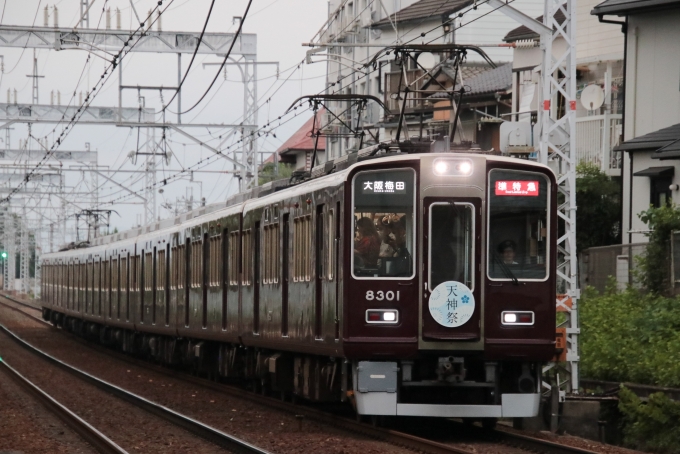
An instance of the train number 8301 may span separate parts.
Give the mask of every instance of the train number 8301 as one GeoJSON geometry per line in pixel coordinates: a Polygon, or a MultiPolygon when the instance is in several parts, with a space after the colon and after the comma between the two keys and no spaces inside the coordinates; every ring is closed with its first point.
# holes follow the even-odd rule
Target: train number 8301
{"type": "Polygon", "coordinates": [[[368,290],[366,293],[365,298],[367,301],[371,301],[375,300],[380,301],[400,301],[400,291],[386,291],[388,292],[368,290]]]}

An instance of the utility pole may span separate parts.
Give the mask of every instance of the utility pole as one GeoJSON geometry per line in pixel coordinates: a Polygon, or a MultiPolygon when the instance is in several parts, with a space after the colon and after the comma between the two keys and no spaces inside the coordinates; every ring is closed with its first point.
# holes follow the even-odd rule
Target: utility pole
{"type": "Polygon", "coordinates": [[[44,78],[44,76],[38,74],[38,67],[37,60],[36,49],[33,49],[33,73],[30,75],[26,75],[26,77],[32,78],[32,104],[35,105],[39,104],[39,93],[38,78],[44,78]]]}

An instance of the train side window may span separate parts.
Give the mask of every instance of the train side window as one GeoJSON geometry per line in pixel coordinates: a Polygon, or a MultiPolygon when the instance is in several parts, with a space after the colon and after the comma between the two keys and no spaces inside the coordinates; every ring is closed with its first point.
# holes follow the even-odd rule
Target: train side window
{"type": "Polygon", "coordinates": [[[393,170],[367,171],[357,173],[353,180],[353,201],[354,245],[352,249],[352,273],[355,278],[364,279],[411,279],[415,274],[415,221],[415,171],[411,169],[395,169],[393,170]]]}
{"type": "Polygon", "coordinates": [[[166,276],[166,261],[165,257],[166,253],[165,249],[160,249],[157,253],[157,262],[156,285],[156,289],[161,291],[165,290],[166,284],[165,278],[166,276]]]}
{"type": "Polygon", "coordinates": [[[327,261],[327,277],[330,282],[334,279],[335,246],[335,212],[333,208],[328,211],[327,222],[327,226],[326,230],[327,234],[327,245],[326,249],[327,261]]]}
{"type": "Polygon", "coordinates": [[[311,215],[307,215],[298,217],[294,219],[293,258],[294,267],[293,272],[293,281],[296,282],[310,281],[311,277],[311,246],[312,240],[311,233],[311,215]]]}
{"type": "Polygon", "coordinates": [[[264,274],[263,283],[268,284],[278,283],[279,265],[279,259],[280,255],[279,250],[279,224],[271,224],[264,227],[264,274]]]}
{"type": "Polygon", "coordinates": [[[191,243],[190,252],[190,265],[191,267],[190,272],[191,278],[190,280],[192,288],[200,287],[201,282],[202,264],[202,240],[198,240],[191,243]]]}
{"type": "Polygon", "coordinates": [[[118,315],[119,320],[120,318],[120,309],[124,301],[126,302],[126,309],[127,307],[128,278],[128,261],[127,257],[121,257],[120,262],[120,284],[119,286],[121,294],[119,298],[118,315]]]}
{"type": "Polygon", "coordinates": [[[251,273],[252,257],[253,253],[251,237],[251,230],[250,229],[242,231],[242,273],[243,279],[242,281],[243,285],[251,285],[251,273]]]}
{"type": "Polygon", "coordinates": [[[220,234],[216,234],[210,238],[210,244],[209,259],[210,263],[209,268],[209,286],[220,286],[221,264],[220,260],[221,254],[221,245],[222,239],[220,234]]]}
{"type": "Polygon", "coordinates": [[[185,245],[177,246],[176,263],[176,285],[177,289],[183,289],[184,287],[186,271],[186,258],[185,245]]]}
{"type": "Polygon", "coordinates": [[[152,291],[153,279],[153,260],[151,251],[145,254],[144,267],[144,290],[148,291],[152,291]]]}
{"type": "Polygon", "coordinates": [[[229,258],[228,277],[230,285],[238,285],[238,279],[239,261],[238,256],[239,236],[239,232],[233,232],[230,234],[229,245],[229,258]]]}

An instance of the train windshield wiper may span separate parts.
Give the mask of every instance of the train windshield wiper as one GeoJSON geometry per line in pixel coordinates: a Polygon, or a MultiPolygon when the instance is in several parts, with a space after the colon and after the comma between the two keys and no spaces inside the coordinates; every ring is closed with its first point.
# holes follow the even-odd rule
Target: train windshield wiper
{"type": "Polygon", "coordinates": [[[512,280],[514,285],[518,285],[518,280],[514,274],[498,255],[498,253],[494,253],[493,257],[496,262],[500,267],[506,276],[512,280]]]}

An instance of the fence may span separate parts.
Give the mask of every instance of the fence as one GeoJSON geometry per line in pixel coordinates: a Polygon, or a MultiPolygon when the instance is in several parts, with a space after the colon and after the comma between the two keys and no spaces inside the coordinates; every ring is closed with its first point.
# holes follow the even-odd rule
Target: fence
{"type": "MultiPolygon", "coordinates": [[[[579,282],[582,289],[589,285],[601,292],[605,290],[611,276],[616,277],[617,289],[625,289],[627,285],[634,285],[634,272],[637,266],[635,258],[645,251],[646,243],[634,243],[630,244],[606,246],[589,248],[579,254],[579,282]]],[[[678,238],[678,255],[680,258],[680,232],[678,238]]],[[[677,271],[680,273],[680,266],[677,271]]]]}
{"type": "Polygon", "coordinates": [[[622,114],[608,114],[606,115],[599,115],[576,118],[576,140],[577,162],[587,162],[597,165],[602,171],[611,176],[621,176],[621,152],[613,152],[611,149],[619,143],[622,114]]]}

